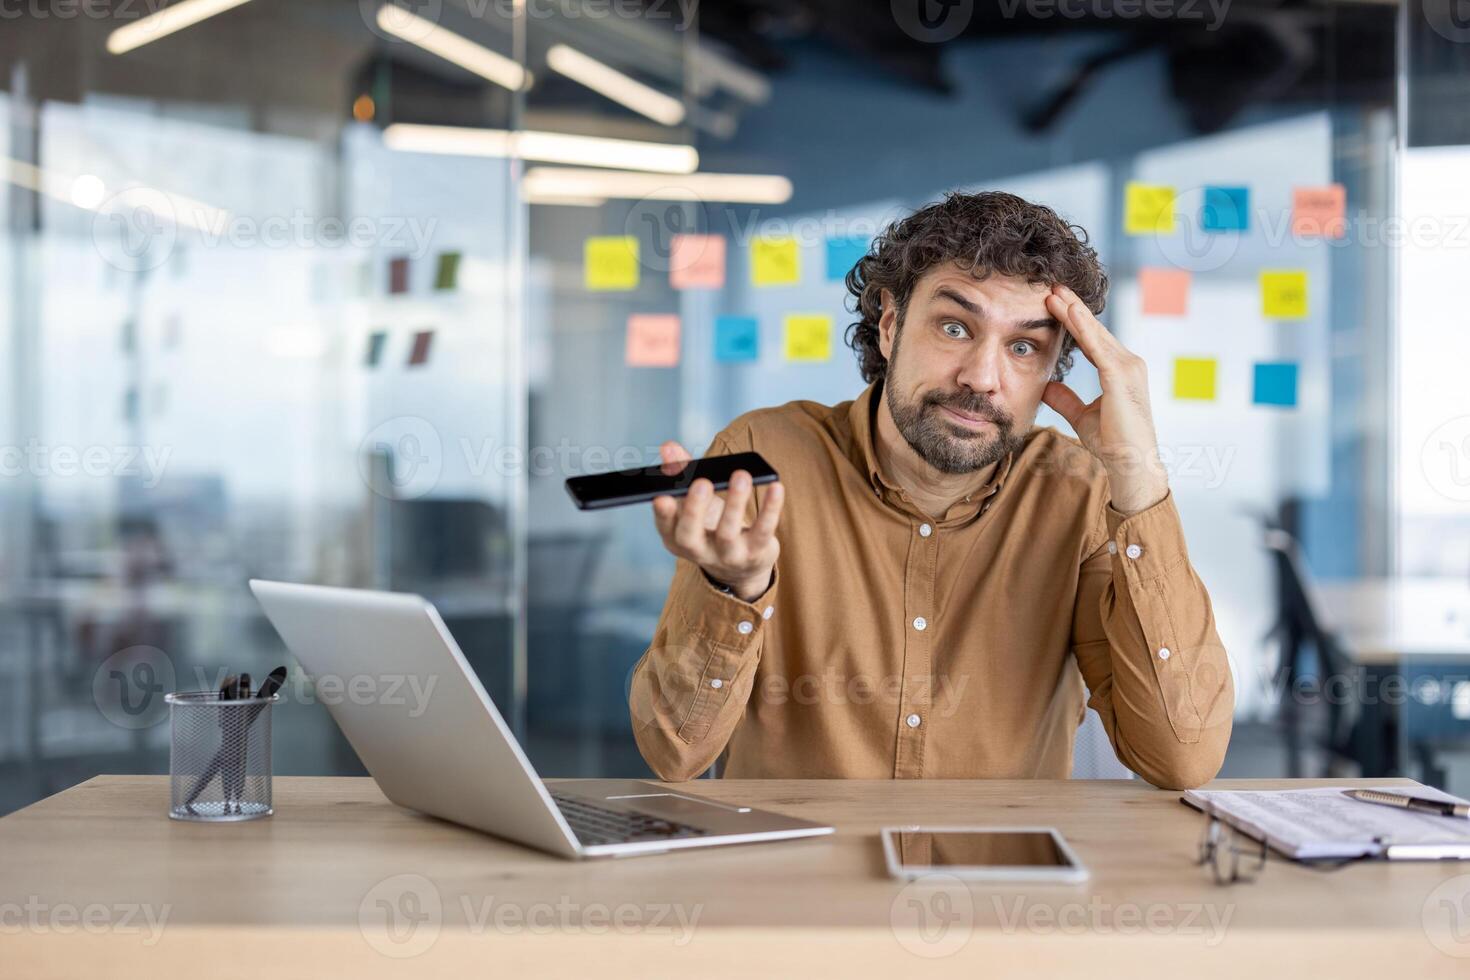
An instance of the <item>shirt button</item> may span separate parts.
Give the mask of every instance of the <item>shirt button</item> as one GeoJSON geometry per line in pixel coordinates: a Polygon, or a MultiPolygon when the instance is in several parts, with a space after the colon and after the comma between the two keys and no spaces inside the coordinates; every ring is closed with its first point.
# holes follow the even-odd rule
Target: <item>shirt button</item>
{"type": "Polygon", "coordinates": [[[710,681],[710,686],[714,689],[718,689],[722,688],[723,684],[722,679],[716,678],[710,681]]]}
{"type": "Polygon", "coordinates": [[[1112,541],[1107,541],[1107,550],[1110,555],[1116,555],[1118,549],[1116,543],[1112,541]]]}
{"type": "Polygon", "coordinates": [[[737,625],[738,632],[744,635],[748,635],[753,631],[754,627],[753,623],[749,621],[742,621],[737,625]]]}
{"type": "Polygon", "coordinates": [[[771,618],[774,612],[774,606],[769,605],[762,611],[762,618],[767,620],[771,618]]]}
{"type": "Polygon", "coordinates": [[[1166,646],[1158,651],[1158,655],[1161,660],[1168,660],[1171,655],[1171,652],[1166,646]]]}
{"type": "Polygon", "coordinates": [[[927,523],[922,523],[919,528],[919,533],[921,537],[928,538],[932,533],[932,527],[927,523]]]}
{"type": "Polygon", "coordinates": [[[1140,557],[1142,553],[1141,547],[1135,544],[1130,544],[1127,548],[1125,553],[1129,559],[1136,559],[1140,557]]]}
{"type": "Polygon", "coordinates": [[[925,630],[927,626],[927,620],[923,617],[916,617],[913,621],[913,626],[916,630],[921,631],[925,630]]]}
{"type": "Polygon", "coordinates": [[[920,715],[916,713],[910,713],[906,719],[906,724],[911,728],[917,728],[921,723],[920,715]]]}

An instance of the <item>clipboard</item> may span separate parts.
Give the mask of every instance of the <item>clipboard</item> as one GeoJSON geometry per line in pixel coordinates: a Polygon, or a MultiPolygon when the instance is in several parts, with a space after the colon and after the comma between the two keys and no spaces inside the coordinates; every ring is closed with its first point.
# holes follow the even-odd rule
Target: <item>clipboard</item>
{"type": "MultiPolygon", "coordinates": [[[[1347,798],[1344,790],[1377,787],[1346,785],[1294,790],[1189,790],[1180,801],[1198,810],[1210,812],[1238,832],[1266,844],[1278,853],[1297,861],[1372,859],[1401,860],[1470,860],[1470,820],[1380,806],[1347,798]]],[[[1421,784],[1393,789],[1426,798],[1463,802],[1458,798],[1421,784]]]]}

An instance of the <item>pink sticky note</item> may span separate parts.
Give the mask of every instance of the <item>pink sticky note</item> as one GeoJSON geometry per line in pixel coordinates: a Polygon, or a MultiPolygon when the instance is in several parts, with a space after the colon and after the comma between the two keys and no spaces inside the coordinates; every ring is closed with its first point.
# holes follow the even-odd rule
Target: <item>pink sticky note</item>
{"type": "Polygon", "coordinates": [[[673,235],[670,259],[670,281],[672,289],[723,289],[726,277],[726,239],[721,235],[684,235],[673,235]]]}
{"type": "Polygon", "coordinates": [[[680,354],[680,317],[676,315],[633,314],[629,317],[627,327],[626,359],[628,366],[641,367],[672,367],[678,365],[680,354]]]}
{"type": "Polygon", "coordinates": [[[1343,238],[1346,232],[1345,210],[1346,200],[1345,187],[1339,183],[1320,187],[1298,187],[1293,190],[1293,209],[1291,230],[1293,235],[1307,237],[1343,238]]]}
{"type": "Polygon", "coordinates": [[[1139,270],[1139,283],[1142,296],[1142,311],[1146,315],[1184,316],[1187,312],[1187,302],[1192,277],[1188,270],[1156,268],[1145,267],[1139,270]]]}

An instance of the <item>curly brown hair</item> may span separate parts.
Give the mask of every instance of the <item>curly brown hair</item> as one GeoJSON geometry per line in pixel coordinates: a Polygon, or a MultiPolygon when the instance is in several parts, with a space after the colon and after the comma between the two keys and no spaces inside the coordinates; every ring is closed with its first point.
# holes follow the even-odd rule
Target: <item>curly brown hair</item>
{"type": "MultiPolygon", "coordinates": [[[[953,193],[889,225],[871,244],[868,252],[846,276],[846,285],[853,298],[849,309],[861,318],[849,326],[845,340],[856,353],[864,380],[870,383],[886,376],[887,364],[879,346],[882,293],[887,289],[895,299],[900,330],[914,286],[925,273],[946,262],[957,262],[979,280],[992,275],[1014,276],[1036,284],[1069,286],[1095,315],[1104,310],[1109,281],[1084,228],[1070,224],[1051,209],[1008,193],[990,191],[973,194],[953,193]]],[[[1060,381],[1071,368],[1076,342],[1065,332],[1054,378],[1060,381]]]]}

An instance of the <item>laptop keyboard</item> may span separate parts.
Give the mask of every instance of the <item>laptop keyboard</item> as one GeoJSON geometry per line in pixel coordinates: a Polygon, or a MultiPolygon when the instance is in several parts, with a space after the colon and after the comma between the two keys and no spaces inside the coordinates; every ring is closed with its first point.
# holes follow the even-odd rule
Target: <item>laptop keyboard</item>
{"type": "Polygon", "coordinates": [[[632,813],[599,806],[581,799],[552,794],[553,799],[582,844],[597,845],[706,836],[707,830],[648,814],[632,813]]]}

